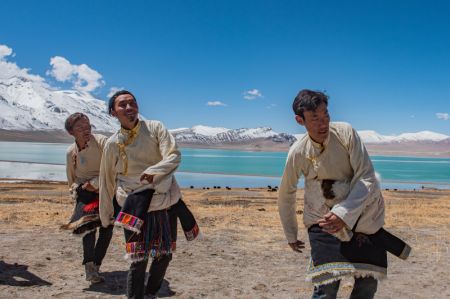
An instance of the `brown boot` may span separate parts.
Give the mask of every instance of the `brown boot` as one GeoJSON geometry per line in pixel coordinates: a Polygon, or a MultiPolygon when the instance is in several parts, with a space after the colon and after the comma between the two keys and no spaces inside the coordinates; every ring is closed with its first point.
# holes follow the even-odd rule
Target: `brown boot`
{"type": "Polygon", "coordinates": [[[104,277],[100,275],[99,271],[100,265],[98,265],[94,264],[94,268],[96,277],[98,277],[97,280],[101,280],[97,282],[103,282],[105,281],[104,277]]]}
{"type": "Polygon", "coordinates": [[[104,281],[104,278],[100,276],[98,272],[99,266],[95,265],[93,262],[89,262],[85,264],[85,266],[86,280],[94,284],[95,283],[99,283],[104,281]]]}

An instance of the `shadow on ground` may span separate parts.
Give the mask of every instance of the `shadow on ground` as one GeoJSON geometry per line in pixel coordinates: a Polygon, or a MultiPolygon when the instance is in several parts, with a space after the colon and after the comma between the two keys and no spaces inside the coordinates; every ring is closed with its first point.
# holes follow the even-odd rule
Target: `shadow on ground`
{"type": "MultiPolygon", "coordinates": [[[[114,271],[112,272],[101,272],[102,276],[105,278],[105,282],[96,284],[93,284],[88,288],[83,289],[83,291],[88,291],[104,293],[112,295],[126,295],[126,283],[127,271],[114,271]]],[[[177,294],[170,287],[170,283],[164,278],[160,289],[158,292],[158,298],[171,297],[177,294]]]]}
{"type": "Polygon", "coordinates": [[[28,265],[22,265],[17,263],[11,264],[5,263],[4,261],[0,261],[0,285],[20,286],[24,287],[33,286],[49,286],[53,284],[42,279],[28,270],[28,265]]]}
{"type": "Polygon", "coordinates": [[[101,272],[101,275],[105,278],[105,282],[96,284],[91,284],[88,288],[82,289],[85,291],[89,291],[96,292],[105,293],[113,295],[122,295],[126,293],[126,285],[127,271],[113,271],[109,272],[101,272]]]}

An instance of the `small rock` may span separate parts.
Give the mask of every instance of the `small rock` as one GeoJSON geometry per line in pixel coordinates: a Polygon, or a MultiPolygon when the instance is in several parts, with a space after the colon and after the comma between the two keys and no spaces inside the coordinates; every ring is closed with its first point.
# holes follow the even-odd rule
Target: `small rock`
{"type": "Polygon", "coordinates": [[[267,286],[266,285],[262,283],[258,283],[258,284],[252,287],[252,289],[260,291],[267,289],[267,286]]]}

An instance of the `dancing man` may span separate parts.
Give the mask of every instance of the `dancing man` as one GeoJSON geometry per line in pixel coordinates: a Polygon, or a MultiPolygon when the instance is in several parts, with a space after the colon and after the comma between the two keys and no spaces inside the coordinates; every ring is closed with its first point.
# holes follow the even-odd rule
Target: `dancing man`
{"type": "Polygon", "coordinates": [[[377,289],[377,280],[386,276],[387,270],[387,261],[386,248],[403,258],[408,256],[410,247],[400,240],[383,230],[385,209],[384,202],[371,160],[357,132],[347,123],[330,122],[328,110],[328,96],[321,92],[302,89],[294,100],[293,107],[297,123],[305,127],[307,132],[305,136],[292,145],[289,151],[283,175],[278,198],[279,212],[287,240],[292,250],[301,252],[305,244],[297,239],[296,192],[299,178],[302,174],[305,179],[303,222],[307,229],[311,248],[311,259],[307,277],[314,285],[313,298],[336,298],[341,278],[352,275],[356,280],[350,298],[373,298],[377,289]],[[392,250],[392,244],[398,246],[392,250]],[[395,239],[393,243],[384,239],[390,240],[395,239]]]}
{"type": "Polygon", "coordinates": [[[99,216],[99,179],[100,163],[104,146],[108,137],[98,134],[92,134],[90,122],[87,116],[82,113],[74,113],[67,118],[65,124],[65,128],[69,134],[74,137],[75,142],[69,146],[66,156],[66,169],[69,188],[72,197],[75,201],[75,206],[73,214],[68,224],[63,225],[62,228],[71,230],[74,235],[82,236],[83,250],[83,260],[82,264],[85,266],[86,280],[92,283],[98,283],[105,280],[99,273],[99,269],[106,254],[113,232],[113,226],[109,225],[102,228],[99,216]],[[96,235],[97,227],[99,227],[99,236],[96,242],[96,235]]]}
{"type": "Polygon", "coordinates": [[[115,93],[109,101],[109,113],[118,119],[121,125],[121,129],[108,139],[101,164],[100,179],[100,215],[103,226],[106,227],[114,222],[124,228],[126,243],[126,257],[131,261],[127,281],[127,298],[143,298],[144,294],[150,298],[155,297],[161,285],[176,245],[177,217],[181,220],[182,225],[188,240],[196,237],[199,231],[194,218],[181,199],[180,189],[173,175],[181,160],[181,154],[178,149],[175,140],[161,122],[153,120],[138,120],[139,112],[137,100],[131,92],[123,90],[115,93]],[[123,208],[115,220],[113,216],[112,197],[116,197],[118,204],[123,208]],[[153,258],[146,287],[144,286],[146,269],[149,258],[153,258]]]}

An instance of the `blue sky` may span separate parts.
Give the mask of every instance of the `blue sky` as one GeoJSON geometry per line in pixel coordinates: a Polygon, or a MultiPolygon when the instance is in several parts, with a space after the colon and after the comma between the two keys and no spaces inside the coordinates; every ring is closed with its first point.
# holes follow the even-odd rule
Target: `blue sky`
{"type": "Polygon", "coordinates": [[[333,120],[350,122],[357,130],[374,130],[384,135],[427,130],[450,135],[450,2],[446,1],[176,1],[43,1],[1,1],[2,21],[0,28],[0,43],[14,52],[6,59],[45,78],[52,86],[60,88],[84,88],[100,99],[106,100],[112,88],[125,88],[135,93],[144,117],[162,120],[169,128],[188,127],[199,124],[232,128],[268,126],[279,132],[298,133],[305,131],[294,122],[290,103],[301,88],[324,90],[330,95],[329,109],[333,120]],[[68,76],[67,67],[72,71],[70,79],[62,82],[68,76]]]}

